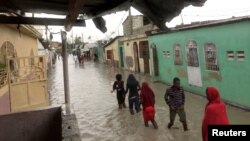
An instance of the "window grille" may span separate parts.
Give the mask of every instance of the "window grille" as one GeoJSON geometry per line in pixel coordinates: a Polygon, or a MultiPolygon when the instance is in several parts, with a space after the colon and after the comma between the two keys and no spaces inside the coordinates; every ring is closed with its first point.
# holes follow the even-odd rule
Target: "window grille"
{"type": "Polygon", "coordinates": [[[177,65],[182,65],[182,56],[180,44],[175,44],[174,47],[174,64],[177,65]]]}
{"type": "Polygon", "coordinates": [[[192,40],[191,40],[189,41],[188,41],[186,45],[187,47],[187,62],[188,66],[197,67],[199,67],[198,53],[197,49],[197,45],[196,41],[192,40]]]}
{"type": "Polygon", "coordinates": [[[209,70],[215,71],[219,71],[219,68],[217,58],[217,51],[215,45],[212,43],[206,43],[204,49],[205,55],[205,59],[206,69],[209,70]]]}

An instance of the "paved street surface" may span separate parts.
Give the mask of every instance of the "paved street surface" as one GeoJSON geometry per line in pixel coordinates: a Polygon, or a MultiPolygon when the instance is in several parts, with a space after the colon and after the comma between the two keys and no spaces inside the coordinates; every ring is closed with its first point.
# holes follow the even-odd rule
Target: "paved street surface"
{"type": "MultiPolygon", "coordinates": [[[[158,130],[154,129],[150,123],[150,128],[145,128],[144,125],[141,113],[131,116],[129,112],[128,108],[120,110],[119,111],[116,99],[116,93],[110,93],[112,87],[112,83],[115,79],[115,74],[120,72],[123,76],[123,79],[126,83],[127,76],[132,72],[118,70],[99,63],[89,62],[85,62],[85,66],[74,65],[72,54],[69,58],[70,93],[71,102],[75,112],[83,141],[201,141],[201,122],[204,111],[204,107],[206,103],[206,98],[186,92],[186,102],[185,107],[187,115],[188,125],[190,130],[188,132],[184,132],[177,116],[176,119],[175,124],[171,130],[167,129],[166,126],[169,120],[168,108],[165,103],[163,98],[167,85],[160,83],[153,83],[148,75],[139,74],[135,75],[140,82],[147,81],[150,85],[156,95],[156,120],[159,126],[158,130]]],[[[49,80],[48,80],[51,105],[56,106],[64,104],[63,72],[62,61],[60,60],[51,70],[49,73],[49,80]]],[[[228,113],[231,124],[250,124],[250,112],[245,111],[231,106],[227,106],[228,113]]]]}

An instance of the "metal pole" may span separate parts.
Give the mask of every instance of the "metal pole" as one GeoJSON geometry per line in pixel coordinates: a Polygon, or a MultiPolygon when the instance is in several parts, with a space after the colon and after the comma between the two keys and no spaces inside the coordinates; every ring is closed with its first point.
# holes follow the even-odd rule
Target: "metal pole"
{"type": "Polygon", "coordinates": [[[66,41],[67,39],[66,35],[67,35],[65,31],[61,31],[62,45],[63,62],[63,66],[64,82],[64,86],[65,98],[66,114],[70,114],[70,101],[69,86],[69,81],[68,70],[68,66],[67,45],[66,41]]]}
{"type": "Polygon", "coordinates": [[[184,23],[183,19],[182,14],[180,14],[181,20],[182,21],[181,25],[184,25],[184,23]]]}
{"type": "Polygon", "coordinates": [[[133,35],[133,18],[131,12],[131,7],[130,6],[129,11],[130,25],[130,35],[133,35]]]}

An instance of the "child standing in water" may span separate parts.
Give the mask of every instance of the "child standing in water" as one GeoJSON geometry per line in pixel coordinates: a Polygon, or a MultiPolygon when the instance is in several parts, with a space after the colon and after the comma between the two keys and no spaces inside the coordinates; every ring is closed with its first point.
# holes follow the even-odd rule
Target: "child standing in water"
{"type": "Polygon", "coordinates": [[[121,74],[117,74],[116,76],[116,80],[113,85],[113,90],[111,91],[112,93],[115,89],[117,93],[117,98],[119,109],[126,108],[125,101],[125,96],[124,81],[122,80],[122,76],[121,74]]]}
{"type": "Polygon", "coordinates": [[[143,109],[143,115],[145,126],[146,127],[150,126],[148,125],[148,121],[151,121],[155,129],[158,129],[158,126],[154,118],[155,114],[155,110],[154,106],[155,102],[155,97],[154,93],[151,88],[150,88],[146,82],[144,82],[143,84],[142,82],[141,92],[140,96],[141,102],[143,109]]]}

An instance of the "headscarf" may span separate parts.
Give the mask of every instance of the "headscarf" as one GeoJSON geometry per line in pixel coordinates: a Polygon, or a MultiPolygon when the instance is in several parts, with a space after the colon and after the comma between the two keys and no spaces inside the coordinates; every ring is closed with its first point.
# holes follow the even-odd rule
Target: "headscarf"
{"type": "Polygon", "coordinates": [[[127,84],[132,86],[137,85],[138,82],[137,81],[133,74],[131,74],[128,76],[127,83],[127,84]]]}
{"type": "Polygon", "coordinates": [[[141,100],[143,107],[144,108],[145,108],[149,106],[153,106],[154,108],[155,101],[155,97],[154,93],[150,87],[149,87],[148,83],[144,82],[142,84],[140,98],[141,96],[141,100]]]}
{"type": "Polygon", "coordinates": [[[206,106],[206,108],[209,104],[216,103],[220,103],[221,101],[220,95],[219,92],[216,87],[212,86],[208,86],[210,87],[207,87],[206,91],[208,91],[206,93],[208,101],[209,101],[206,106]]]}

